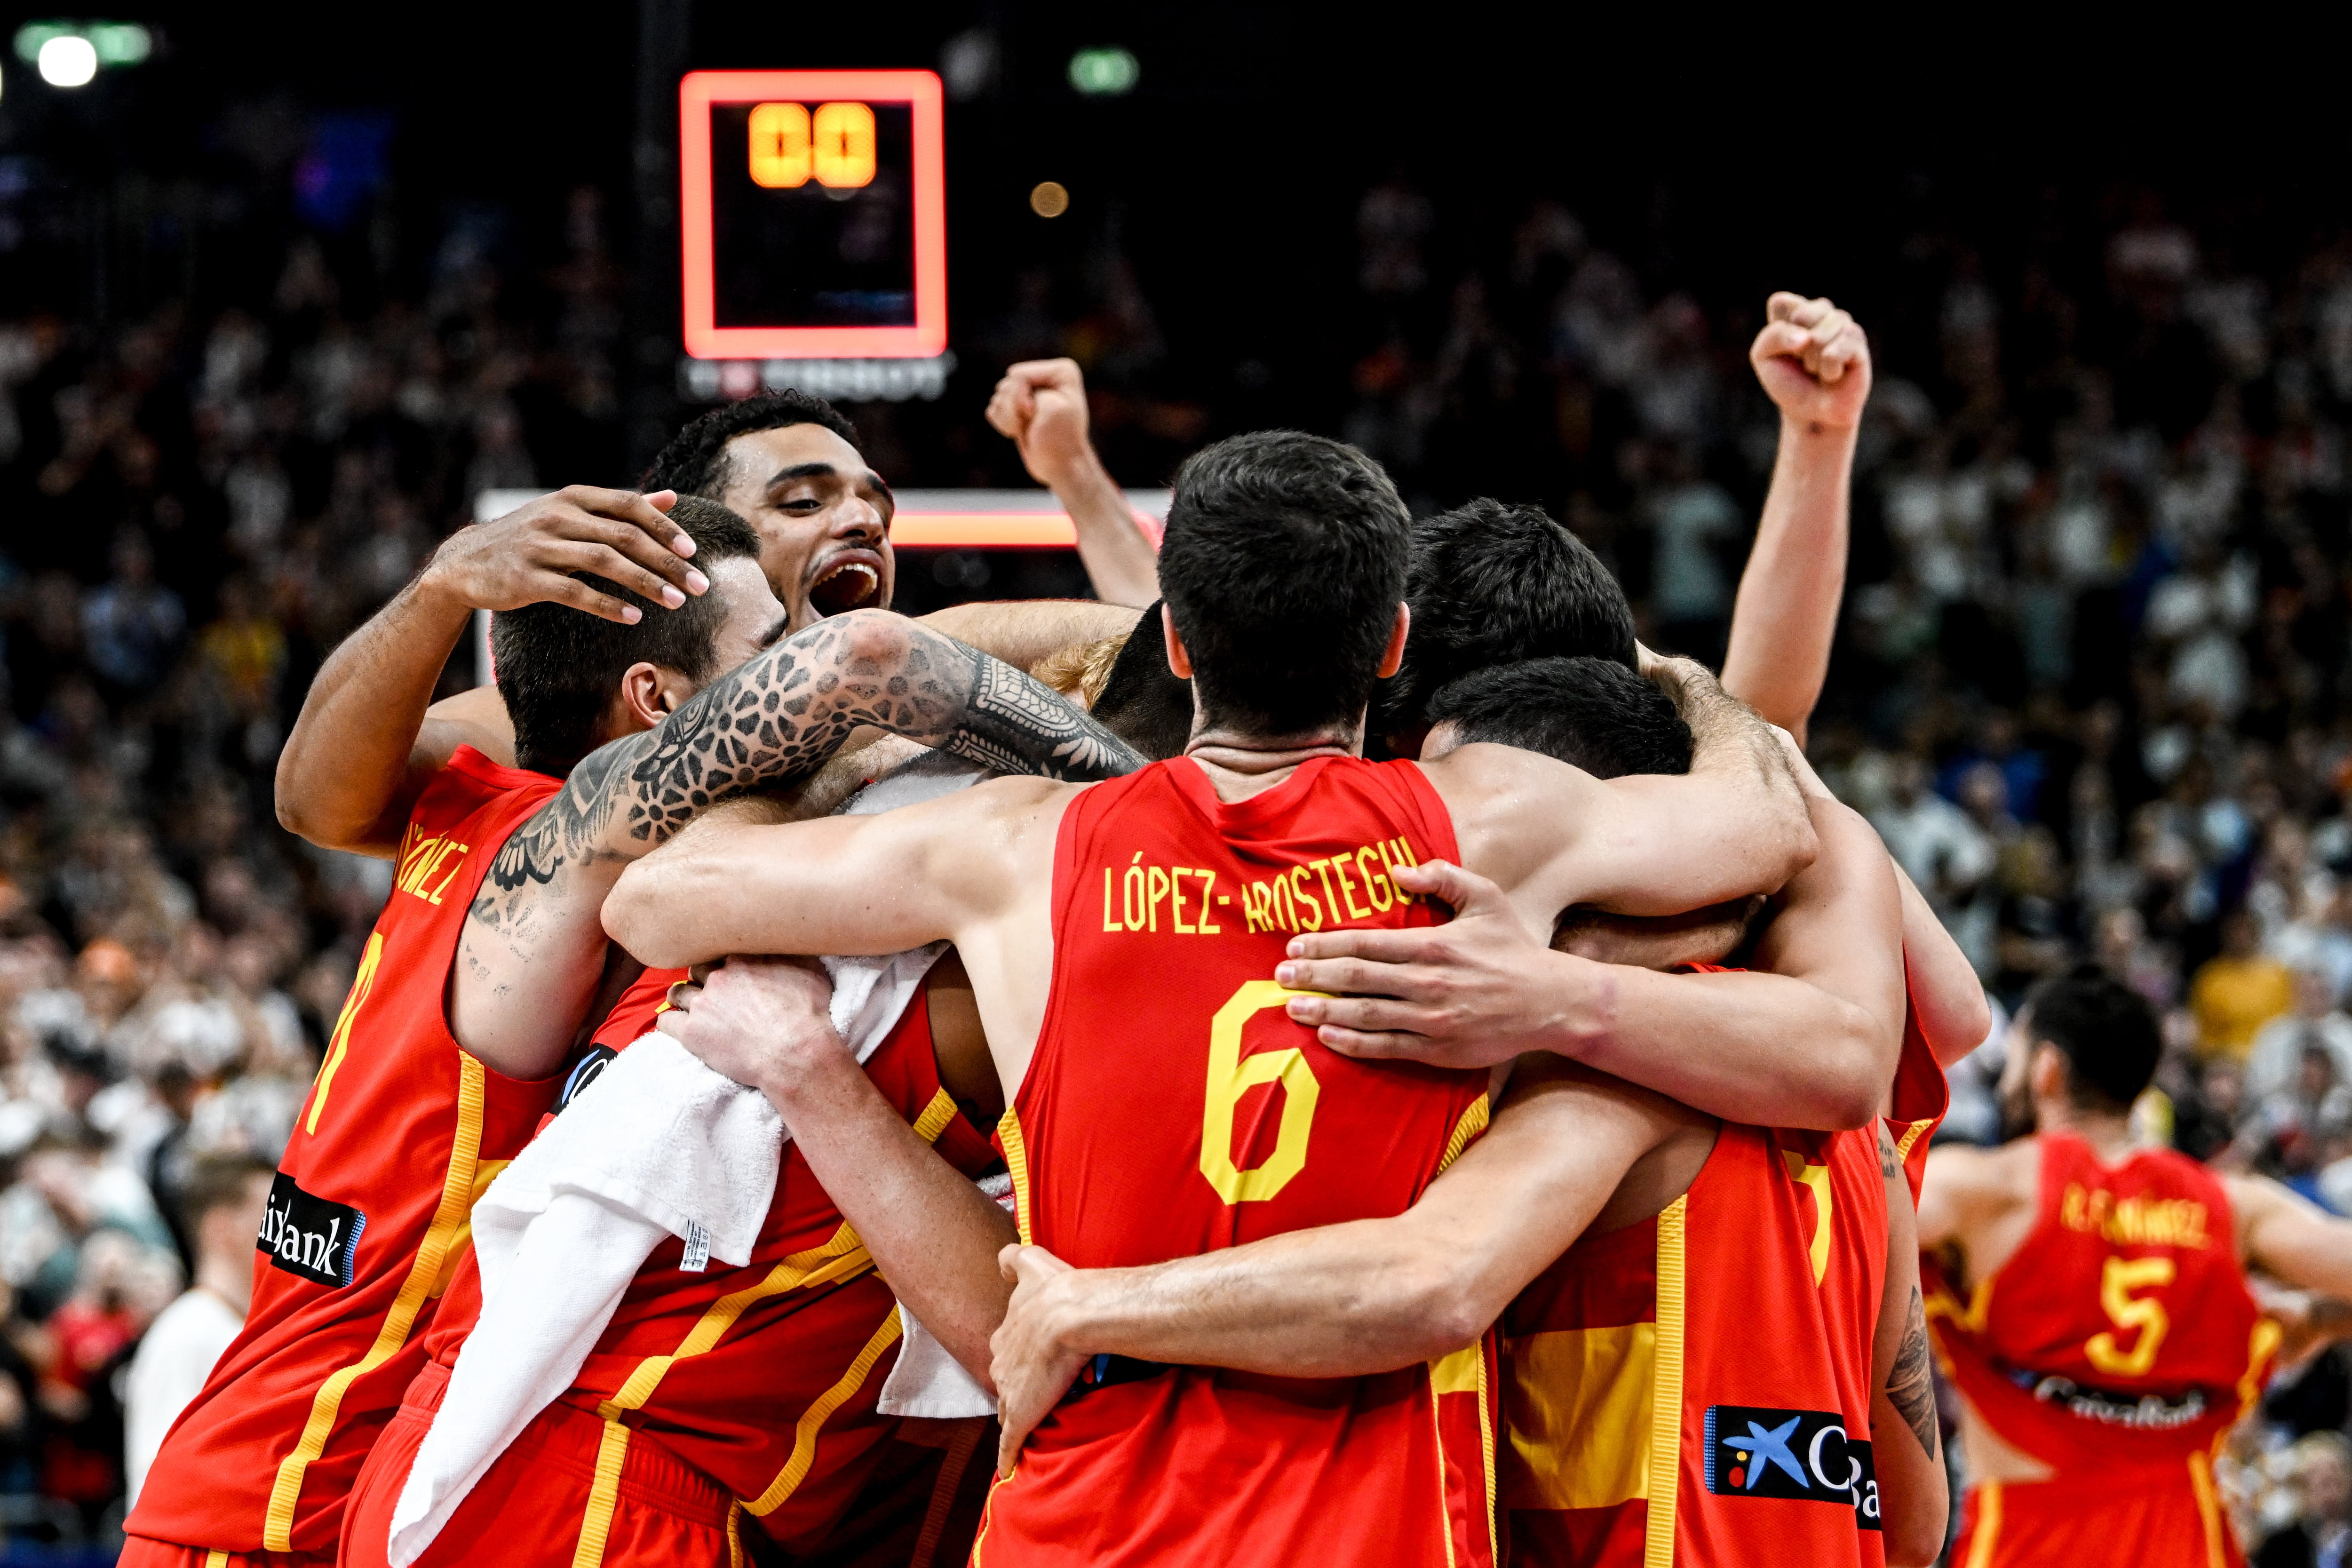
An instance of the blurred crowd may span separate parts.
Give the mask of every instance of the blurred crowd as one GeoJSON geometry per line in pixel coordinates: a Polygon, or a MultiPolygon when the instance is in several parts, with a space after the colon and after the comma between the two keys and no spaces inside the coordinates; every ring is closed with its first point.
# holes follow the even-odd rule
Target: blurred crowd
{"type": "MultiPolygon", "coordinates": [[[[1877,381],[1857,459],[1853,561],[1838,654],[1809,748],[1831,785],[1870,817],[1971,958],[1997,1002],[1993,1039],[1957,1072],[1949,1138],[1997,1141],[2002,1016],[2039,977],[2089,957],[2143,991],[2167,1022],[2165,1066],[2137,1114],[2143,1134],[2225,1167],[2272,1174],[2341,1214],[2352,1209],[2352,738],[2339,702],[2347,679],[2347,422],[2352,420],[2352,238],[2313,243],[2267,272],[2237,266],[2226,234],[2194,233],[2148,195],[2126,195],[1996,268],[1961,237],[1924,230],[1905,248],[1907,275],[1927,282],[1908,322],[1874,321],[1867,302],[1844,299],[1877,338],[1877,381]]],[[[1379,456],[1423,506],[1476,492],[1545,499],[1612,563],[1643,606],[1645,637],[1672,650],[1717,658],[1774,450],[1778,419],[1742,360],[1762,305],[1654,289],[1560,206],[1538,202],[1486,257],[1447,271],[1433,203],[1401,176],[1370,189],[1357,210],[1359,352],[1345,435],[1379,456]]],[[[2352,1515],[2344,1352],[2332,1351],[2281,1383],[2233,1472],[2248,1539],[2277,1538],[2267,1562],[2342,1561],[2352,1515]]]]}
{"type": "MultiPolygon", "coordinates": [[[[122,1397],[142,1331],[190,1282],[204,1282],[195,1193],[206,1164],[275,1165],[344,1001],[358,949],[390,889],[385,864],[313,849],[276,825],[270,783],[278,748],[320,657],[409,578],[481,489],[537,483],[537,460],[611,444],[615,281],[592,195],[571,210],[566,259],[526,290],[507,286],[461,232],[444,247],[422,300],[353,310],[319,244],[297,237],[255,305],[200,316],[176,305],[108,329],[50,318],[0,323],[0,1530],[65,1540],[102,1535],[124,1493],[122,1397]]],[[[471,685],[470,654],[460,654],[452,685],[471,685]]],[[[241,1243],[248,1264],[258,1191],[241,1243]]]]}
{"type": "MultiPolygon", "coordinates": [[[[358,295],[325,249],[297,234],[256,296],[231,309],[173,306],[107,326],[41,317],[0,327],[0,1530],[96,1532],[122,1495],[121,1392],[142,1331],[203,1271],[191,1194],[206,1162],[278,1159],[389,883],[383,864],[315,850],[277,827],[270,795],[276,753],[320,658],[409,577],[483,489],[618,479],[620,285],[593,192],[572,201],[555,263],[518,280],[455,226],[411,300],[358,295]]],[[[1877,341],[1876,388],[1860,448],[1846,620],[1811,749],[1832,784],[1872,818],[2006,1005],[2052,970],[2089,956],[2129,979],[2166,1016],[2168,1049],[2144,1133],[2352,1210],[2352,731],[2337,717],[2352,643],[2346,600],[2352,541],[2352,242],[2317,244],[2261,273],[2145,199],[2105,209],[2095,241],[1994,266],[1958,238],[1927,236],[1925,323],[1895,331],[1849,300],[1877,341]]],[[[1660,647],[1717,658],[1772,457],[1778,418],[1743,362],[1763,300],[1706,300],[1654,284],[1555,204],[1535,203],[1483,253],[1444,242],[1432,198],[1399,176],[1361,199],[1338,433],[1371,451],[1425,510],[1484,493],[1549,504],[1619,570],[1660,647]]],[[[1133,266],[1108,248],[1070,290],[1030,271],[962,353],[977,385],[1008,361],[1068,352],[1087,367],[1113,470],[1128,484],[1222,428],[1214,400],[1171,395],[1172,353],[1133,266]]],[[[2265,1564],[2340,1560],[2352,1533],[2352,1362],[2330,1350],[2280,1382],[2232,1469],[2238,1507],[2265,1564]]],[[[985,478],[1012,461],[980,437],[977,405],[940,423],[863,408],[884,471],[985,478]]],[[[1959,1072],[1949,1137],[1997,1139],[2000,1027],[1959,1072]]],[[[922,574],[973,593],[988,582],[982,561],[922,574]]]]}

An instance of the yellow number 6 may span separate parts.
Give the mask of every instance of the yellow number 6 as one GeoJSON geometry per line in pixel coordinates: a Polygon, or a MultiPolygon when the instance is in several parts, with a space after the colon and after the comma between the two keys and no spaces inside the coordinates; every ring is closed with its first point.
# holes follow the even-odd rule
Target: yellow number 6
{"type": "Polygon", "coordinates": [[[2118,1351],[2115,1333],[2103,1331],[2084,1343],[2084,1355],[2100,1372],[2136,1378],[2148,1373],[2168,1329],[2168,1316],[2161,1303],[2151,1298],[2134,1298],[2131,1291],[2168,1286],[2177,1276],[2174,1260],[2160,1257],[2128,1259],[2110,1256],[2104,1262],[2100,1300],[2103,1310],[2118,1329],[2139,1331],[2137,1340],[2129,1352],[2118,1351]]]}
{"type": "Polygon", "coordinates": [[[1200,1172],[1227,1205],[1274,1198],[1304,1167],[1319,1085],[1301,1049],[1293,1047],[1241,1058],[1241,1037],[1245,1021],[1259,1011],[1279,1005],[1297,993],[1265,979],[1245,982],[1215,1015],[1212,1024],[1200,1172]],[[1263,1163],[1245,1172],[1236,1168],[1232,1154],[1234,1112],[1241,1097],[1253,1087],[1278,1082],[1285,1098],[1276,1148],[1263,1163]]]}

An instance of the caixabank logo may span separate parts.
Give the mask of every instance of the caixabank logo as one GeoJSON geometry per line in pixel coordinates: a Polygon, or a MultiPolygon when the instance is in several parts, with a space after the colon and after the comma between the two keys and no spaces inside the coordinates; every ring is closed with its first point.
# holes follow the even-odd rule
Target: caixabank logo
{"type": "Polygon", "coordinates": [[[328,1201],[304,1192],[282,1171],[274,1180],[257,1241],[257,1249],[268,1255],[273,1267],[333,1289],[352,1283],[356,1248],[367,1220],[358,1208],[328,1201]]]}
{"type": "Polygon", "coordinates": [[[1882,1512],[1870,1442],[1848,1435],[1843,1417],[1835,1413],[1713,1405],[1705,1411],[1706,1485],[1710,1494],[1814,1501],[1853,1508],[1859,1529],[1880,1530],[1882,1512]]]}

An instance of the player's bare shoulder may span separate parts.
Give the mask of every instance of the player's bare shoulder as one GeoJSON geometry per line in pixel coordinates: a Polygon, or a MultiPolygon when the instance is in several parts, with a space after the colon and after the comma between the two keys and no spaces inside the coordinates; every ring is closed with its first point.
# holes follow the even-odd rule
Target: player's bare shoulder
{"type": "Polygon", "coordinates": [[[1545,864],[1572,837],[1577,821],[1606,785],[1581,769],[1530,750],[1496,743],[1470,742],[1419,764],[1449,812],[1465,866],[1510,887],[1545,864]]]}

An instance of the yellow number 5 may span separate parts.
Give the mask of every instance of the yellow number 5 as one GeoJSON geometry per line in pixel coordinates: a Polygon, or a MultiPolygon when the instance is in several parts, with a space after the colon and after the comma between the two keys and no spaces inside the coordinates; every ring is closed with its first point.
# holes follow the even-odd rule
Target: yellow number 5
{"type": "Polygon", "coordinates": [[[1268,980],[1245,982],[1215,1015],[1212,1024],[1200,1172],[1227,1205],[1274,1198],[1304,1167],[1319,1085],[1301,1049],[1293,1047],[1241,1058],[1241,1039],[1244,1022],[1259,1011],[1280,1005],[1297,993],[1268,980]],[[1254,1087],[1278,1082],[1285,1098],[1276,1148],[1262,1164],[1246,1171],[1236,1169],[1232,1153],[1235,1109],[1243,1095],[1254,1087]]]}
{"type": "Polygon", "coordinates": [[[2084,1353],[2095,1367],[2107,1373],[2128,1377],[2143,1376],[2149,1372],[2168,1329],[2168,1317],[2162,1304],[2154,1299],[2132,1296],[2134,1290],[2157,1289],[2170,1284],[2177,1275],[2174,1260],[2161,1257],[2129,1259],[2110,1256],[2104,1264],[2100,1298],[2103,1310],[2119,1330],[2138,1330],[2137,1339],[2128,1352],[2118,1351],[2115,1333],[2103,1331],[2084,1342],[2084,1353]]]}

